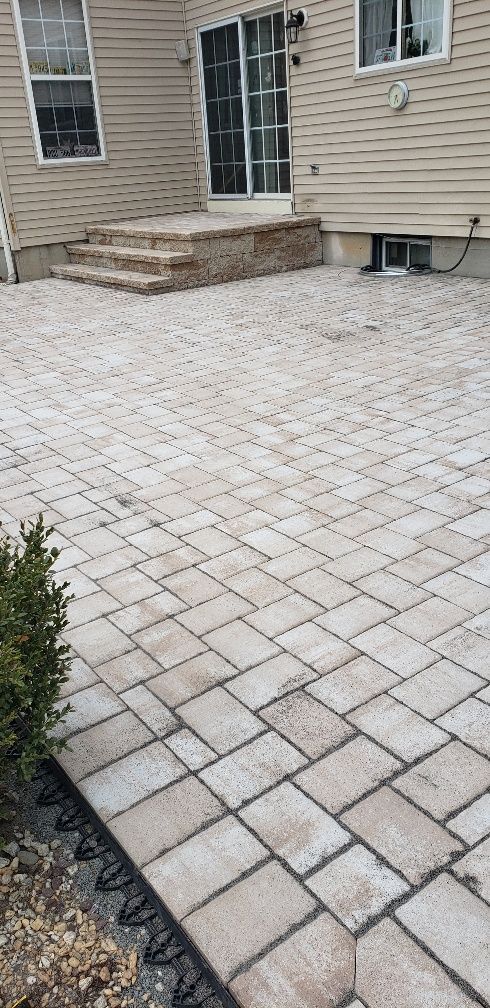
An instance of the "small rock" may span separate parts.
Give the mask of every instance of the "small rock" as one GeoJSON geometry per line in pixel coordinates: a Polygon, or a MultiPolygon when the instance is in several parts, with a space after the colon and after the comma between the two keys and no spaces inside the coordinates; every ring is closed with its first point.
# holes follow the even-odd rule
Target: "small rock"
{"type": "Polygon", "coordinates": [[[0,870],[5,868],[9,866],[9,859],[4,858],[0,857],[0,870]]]}
{"type": "Polygon", "coordinates": [[[94,1004],[94,1008],[106,1008],[107,1004],[107,1000],[105,996],[102,994],[95,1000],[94,1004]]]}
{"type": "Polygon", "coordinates": [[[18,855],[19,863],[32,866],[37,864],[39,859],[37,854],[33,851],[29,850],[20,850],[18,855]]]}
{"type": "Polygon", "coordinates": [[[63,915],[63,919],[66,921],[74,919],[76,915],[76,910],[74,909],[70,909],[63,915]]]}
{"type": "Polygon", "coordinates": [[[82,992],[85,992],[90,986],[92,982],[92,978],[90,977],[85,977],[80,980],[78,984],[79,988],[82,992]]]}
{"type": "Polygon", "coordinates": [[[0,935],[0,947],[6,946],[5,945],[8,943],[8,939],[7,935],[0,935]]]}
{"type": "Polygon", "coordinates": [[[75,932],[71,931],[66,931],[64,934],[63,939],[65,943],[69,945],[73,944],[76,938],[76,936],[75,932]]]}
{"type": "Polygon", "coordinates": [[[8,854],[12,857],[15,857],[19,850],[19,844],[12,840],[9,844],[5,845],[2,849],[8,854]]]}
{"type": "Polygon", "coordinates": [[[30,986],[34,985],[36,982],[36,976],[30,975],[26,978],[26,984],[30,986]]]}

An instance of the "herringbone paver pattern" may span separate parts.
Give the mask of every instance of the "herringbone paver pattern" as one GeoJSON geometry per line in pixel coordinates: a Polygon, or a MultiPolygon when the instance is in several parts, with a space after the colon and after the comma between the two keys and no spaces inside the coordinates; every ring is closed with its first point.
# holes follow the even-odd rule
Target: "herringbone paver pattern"
{"type": "Polygon", "coordinates": [[[476,1008],[488,996],[485,951],[488,934],[488,770],[490,485],[488,423],[489,286],[484,281],[447,278],[368,279],[349,270],[319,269],[142,300],[136,296],[47,281],[0,290],[3,311],[0,504],[6,531],[17,536],[19,520],[43,509],[62,548],[58,576],[71,582],[75,595],[66,636],[77,656],[65,692],[74,707],[63,730],[72,743],[59,760],[244,1008],[476,1008]]]}

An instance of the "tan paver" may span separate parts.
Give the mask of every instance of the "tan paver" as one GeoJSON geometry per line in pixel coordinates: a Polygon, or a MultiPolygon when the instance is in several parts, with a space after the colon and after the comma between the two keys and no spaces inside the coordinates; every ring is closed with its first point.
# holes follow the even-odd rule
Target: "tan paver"
{"type": "Polygon", "coordinates": [[[288,653],[282,653],[235,678],[226,685],[228,689],[251,709],[256,710],[273,700],[292,691],[316,678],[317,674],[310,668],[288,653]]]}
{"type": "Polygon", "coordinates": [[[368,791],[391,777],[400,766],[400,762],[369,739],[360,735],[299,774],[295,779],[299,786],[330,812],[337,813],[357,800],[368,791]]]}
{"type": "Polygon", "coordinates": [[[411,1008],[437,1008],[477,1008],[478,1003],[453,982],[444,969],[427,954],[391,920],[385,919],[358,939],[356,963],[356,991],[369,1008],[398,1008],[402,1005],[411,1008]]]}
{"type": "Polygon", "coordinates": [[[449,814],[466,805],[472,799],[490,787],[490,764],[482,757],[459,742],[452,742],[424,760],[406,773],[398,777],[393,786],[438,820],[446,818],[449,814]]]}
{"type": "Polygon", "coordinates": [[[313,667],[318,673],[323,674],[329,672],[357,656],[358,652],[354,648],[337,638],[332,634],[313,623],[309,622],[280,635],[276,639],[278,644],[313,667]]]}
{"type": "Polygon", "coordinates": [[[239,670],[244,671],[261,662],[279,653],[280,649],[277,644],[242,621],[237,620],[229,623],[224,627],[207,634],[204,639],[207,645],[214,649],[239,670]]]}
{"type": "Polygon", "coordinates": [[[485,794],[477,799],[465,809],[453,818],[448,820],[447,825],[451,830],[469,844],[473,844],[482,839],[490,832],[490,794],[485,794]]]}
{"type": "Polygon", "coordinates": [[[215,688],[177,708],[176,712],[180,718],[196,732],[218,753],[223,754],[249,740],[264,730],[263,722],[258,719],[240,702],[220,687],[215,688]]]}
{"type": "Polygon", "coordinates": [[[332,1008],[341,1003],[352,987],[355,968],[355,944],[351,935],[329,913],[324,913],[281,943],[260,961],[232,982],[231,989],[240,1006],[247,1008],[252,1005],[256,1008],[271,1008],[276,1005],[286,1008],[332,1008]]]}
{"type": "Polygon", "coordinates": [[[488,826],[487,780],[490,614],[490,487],[487,438],[488,283],[452,275],[394,282],[328,266],[145,299],[133,294],[51,280],[0,288],[2,382],[0,516],[6,533],[18,537],[18,522],[44,510],[61,552],[54,566],[57,584],[67,578],[75,594],[66,635],[76,659],[61,693],[74,707],[56,733],[72,745],[58,757],[139,868],[151,863],[177,913],[195,918],[194,938],[231,983],[240,1008],[471,1008],[473,956],[457,942],[482,935],[488,826]],[[402,929],[392,922],[395,907],[414,916],[402,929]],[[443,895],[434,895],[442,870],[450,878],[443,895]],[[354,942],[358,941],[357,990],[353,991],[354,942]]]}
{"type": "Polygon", "coordinates": [[[166,785],[184,775],[185,769],[180,762],[161,742],[154,742],[149,745],[125,757],[84,779],[80,786],[81,792],[90,803],[102,820],[106,821],[142,799],[157,791],[166,785]]]}
{"type": "Polygon", "coordinates": [[[354,933],[394,901],[410,891],[410,887],[406,881],[389,869],[373,854],[362,845],[356,845],[331,861],[327,866],[308,878],[308,885],[312,892],[354,933]]]}
{"type": "Polygon", "coordinates": [[[449,735],[413,711],[389,696],[383,695],[373,699],[348,715],[348,720],[354,725],[373,738],[403,760],[412,761],[442,745],[445,741],[449,741],[449,735]]]}
{"type": "Polygon", "coordinates": [[[141,748],[152,740],[152,733],[129,712],[124,712],[84,731],[73,737],[68,746],[58,754],[58,761],[75,783],[84,777],[121,758],[133,750],[141,748]]]}
{"type": "Polygon", "coordinates": [[[447,966],[458,974],[480,995],[485,998],[488,994],[490,982],[490,969],[488,955],[488,929],[490,925],[490,909],[466,888],[443,872],[395,912],[401,922],[447,966]]]}
{"type": "Polygon", "coordinates": [[[407,678],[430,665],[437,660],[438,654],[387,624],[382,624],[352,638],[352,644],[375,660],[385,665],[398,675],[407,678]]]}
{"type": "Polygon", "coordinates": [[[368,843],[411,883],[416,884],[422,881],[424,877],[436,868],[445,865],[457,851],[462,849],[462,845],[428,817],[388,788],[384,787],[355,806],[341,817],[341,821],[368,843]]]}
{"type": "Polygon", "coordinates": [[[269,857],[268,852],[252,834],[232,816],[228,816],[176,847],[172,851],[147,865],[143,874],[174,915],[180,920],[250,869],[269,857]]]}
{"type": "Polygon", "coordinates": [[[168,669],[188,659],[192,658],[206,650],[206,645],[193,634],[173,620],[168,619],[134,635],[134,641],[160,663],[162,667],[168,669]]]}
{"type": "Polygon", "coordinates": [[[456,735],[463,741],[483,754],[490,756],[490,712],[488,704],[484,703],[479,699],[471,697],[455,707],[436,721],[438,725],[456,735]]]}
{"type": "Polygon", "coordinates": [[[350,726],[307,693],[299,690],[289,694],[271,705],[261,709],[261,717],[272,727],[284,736],[307,756],[314,759],[319,757],[348,739],[355,732],[350,726]]]}
{"type": "Polygon", "coordinates": [[[315,900],[278,864],[271,864],[259,869],[246,879],[238,882],[224,893],[184,919],[183,926],[190,937],[203,951],[211,965],[221,979],[227,980],[248,960],[257,955],[269,945],[287,932],[291,926],[300,923],[315,907],[315,900]]]}
{"type": "Polygon", "coordinates": [[[135,645],[128,637],[104,618],[99,618],[87,624],[66,632],[65,637],[67,642],[81,658],[94,667],[131,650],[135,645]]]}
{"type": "Polygon", "coordinates": [[[231,808],[237,808],[245,801],[261,793],[288,775],[292,774],[307,762],[306,758],[274,732],[269,732],[218,761],[212,766],[201,771],[200,778],[231,808]]]}
{"type": "Polygon", "coordinates": [[[477,846],[460,860],[453,865],[452,870],[455,875],[478,896],[481,896],[488,904],[490,901],[490,840],[487,840],[477,846]]]}
{"type": "MultiPolygon", "coordinates": [[[[57,737],[66,738],[109,717],[122,712],[126,709],[124,703],[104,684],[100,682],[69,696],[69,702],[71,709],[65,717],[64,721],[58,725],[53,733],[57,737]]],[[[63,708],[66,704],[66,700],[57,702],[56,707],[63,708]]]]}
{"type": "Polygon", "coordinates": [[[166,739],[166,744],[185,765],[191,770],[196,770],[200,769],[216,759],[216,753],[199,738],[188,729],[185,728],[173,733],[170,737],[166,739]]]}
{"type": "Polygon", "coordinates": [[[165,706],[146,686],[139,685],[121,694],[121,698],[143,723],[149,727],[157,738],[162,738],[166,736],[178,727],[178,722],[171,712],[165,706]]]}
{"type": "Polygon", "coordinates": [[[476,691],[482,686],[484,681],[465,669],[444,659],[390,689],[389,693],[398,700],[429,719],[433,719],[441,715],[476,691]]]}
{"type": "Polygon", "coordinates": [[[241,812],[240,816],[280,858],[287,862],[299,875],[311,870],[320,862],[350,842],[350,834],[336,823],[334,819],[315,804],[290,783],[284,783],[254,801],[241,812]]]}
{"type": "Polygon", "coordinates": [[[108,824],[116,839],[138,866],[144,865],[175,846],[206,825],[222,816],[225,811],[221,803],[196,777],[187,777],[134,806],[127,811],[114,817],[108,824]]]}
{"type": "Polygon", "coordinates": [[[401,681],[400,677],[366,656],[357,658],[309,686],[307,691],[318,698],[327,705],[338,713],[343,714],[372,698],[380,694],[401,681]]]}
{"type": "Polygon", "coordinates": [[[175,667],[171,671],[160,674],[148,682],[149,688],[166,703],[171,707],[176,707],[211,687],[236,675],[236,670],[219,655],[212,651],[205,652],[175,667]]]}

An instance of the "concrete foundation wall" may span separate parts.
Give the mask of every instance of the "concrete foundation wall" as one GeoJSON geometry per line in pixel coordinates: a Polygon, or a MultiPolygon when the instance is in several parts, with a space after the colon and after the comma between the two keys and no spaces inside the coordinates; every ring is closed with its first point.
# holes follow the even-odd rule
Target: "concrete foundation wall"
{"type": "MultiPolygon", "coordinates": [[[[323,263],[341,266],[360,267],[369,263],[371,259],[371,235],[366,233],[322,231],[323,263]]],[[[490,240],[474,238],[462,264],[454,271],[455,275],[490,279],[490,240]]],[[[465,239],[433,236],[432,241],[432,262],[435,269],[447,269],[453,267],[463,252],[466,243],[465,239]]]]}
{"type": "MultiPolygon", "coordinates": [[[[458,275],[481,278],[490,279],[490,240],[474,238],[462,263],[454,272],[458,275]]],[[[446,237],[442,238],[434,237],[432,243],[432,260],[434,268],[443,269],[451,268],[458,260],[462,254],[466,243],[464,239],[446,237]]]]}
{"type": "Polygon", "coordinates": [[[50,277],[50,266],[69,262],[64,243],[54,243],[45,245],[27,247],[14,254],[18,277],[20,282],[50,277]]]}

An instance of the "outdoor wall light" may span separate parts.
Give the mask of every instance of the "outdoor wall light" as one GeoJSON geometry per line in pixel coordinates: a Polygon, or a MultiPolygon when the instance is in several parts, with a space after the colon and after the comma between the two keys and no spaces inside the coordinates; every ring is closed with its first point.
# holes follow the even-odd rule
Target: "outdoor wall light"
{"type": "Polygon", "coordinates": [[[298,41],[299,29],[305,27],[308,20],[308,16],[305,9],[300,9],[296,12],[290,11],[288,15],[288,19],[285,26],[287,37],[289,44],[294,44],[298,41]]]}

